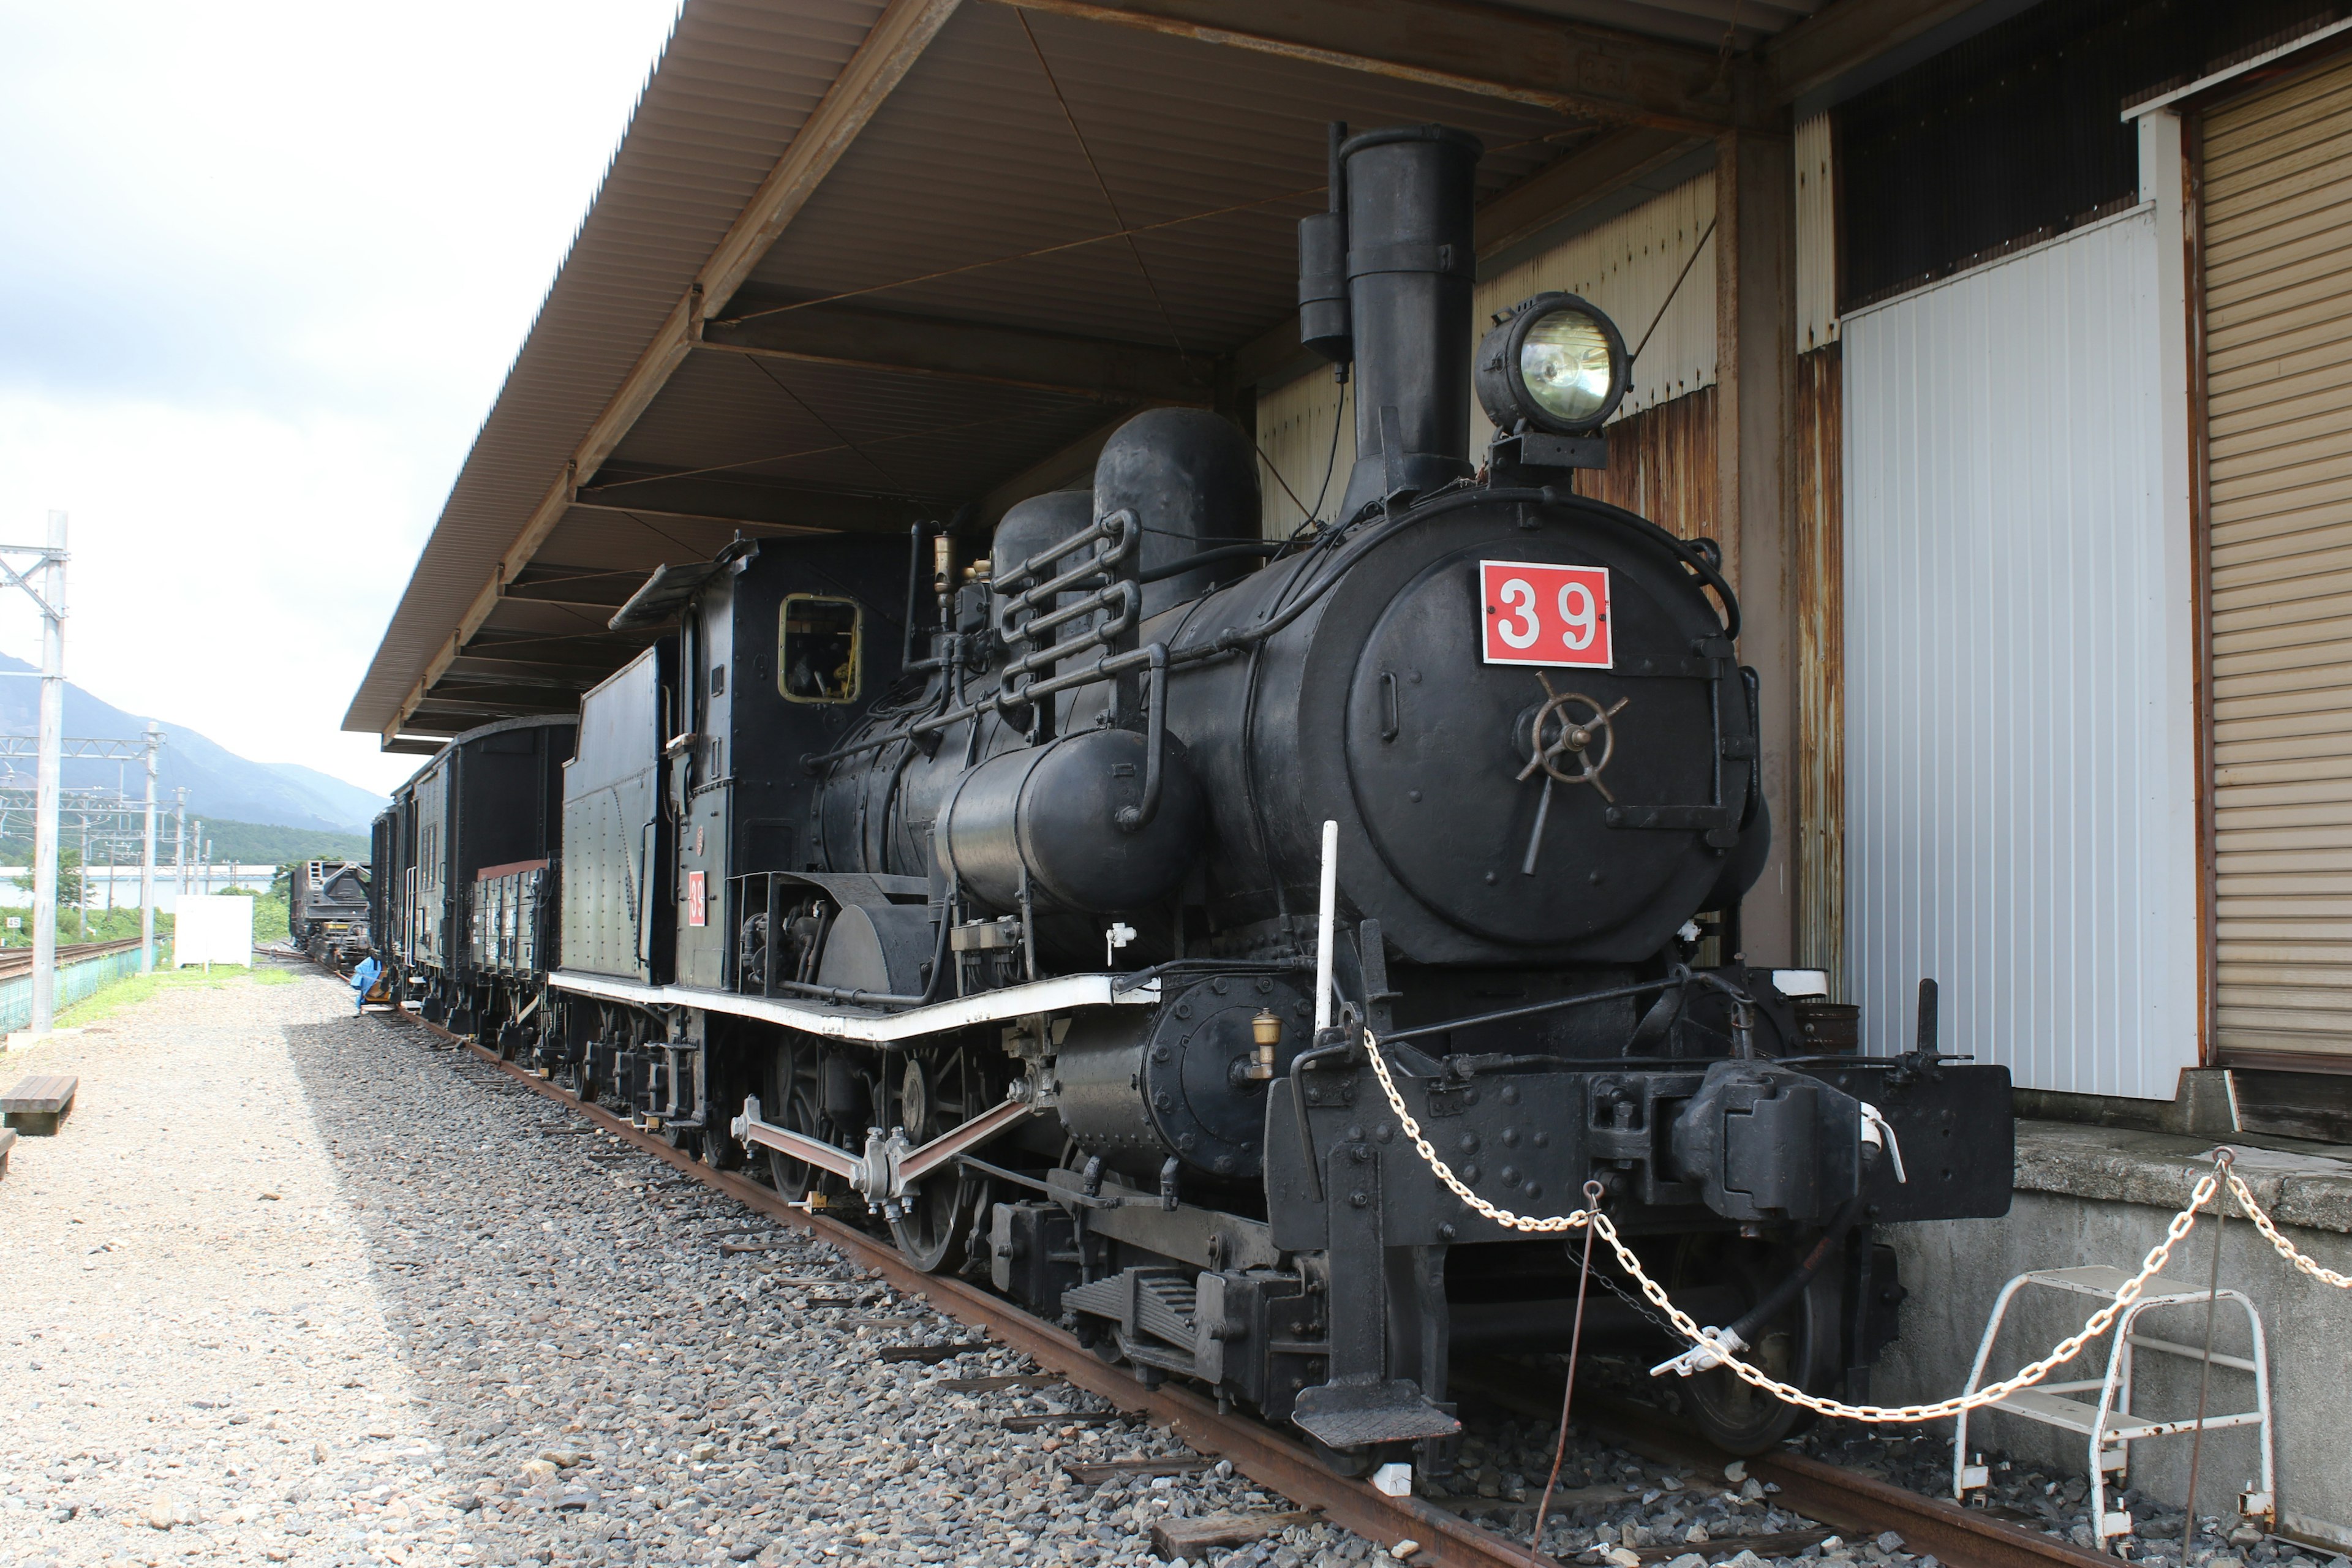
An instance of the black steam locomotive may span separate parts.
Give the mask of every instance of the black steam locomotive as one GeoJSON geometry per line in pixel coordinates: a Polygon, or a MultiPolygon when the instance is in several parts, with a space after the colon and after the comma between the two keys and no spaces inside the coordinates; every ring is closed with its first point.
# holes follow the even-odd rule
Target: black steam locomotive
{"type": "MultiPolygon", "coordinates": [[[[1472,343],[1472,138],[1427,126],[1334,139],[1331,208],[1301,225],[1301,336],[1356,378],[1358,456],[1335,521],[1264,542],[1252,443],[1218,416],[1176,408],[1139,414],[1105,447],[1091,486],[1016,505],[987,540],[918,530],[910,564],[871,539],[770,541],[654,574],[613,624],[675,628],[566,716],[461,736],[400,798],[378,841],[379,890],[407,984],[427,1010],[722,1165],[754,1160],[793,1198],[884,1227],[919,1267],[978,1274],[1148,1379],[1187,1377],[1303,1430],[1342,1468],[1444,1447],[1451,1357],[1565,1344],[1573,1259],[1465,1207],[1404,1135],[1371,1053],[1444,1160],[1494,1203],[1533,1215],[1577,1207],[1589,1182],[1679,1301],[1790,1382],[1859,1394],[1902,1295],[1875,1224],[2004,1213],[2011,1163],[2007,1075],[1920,1049],[1869,1058],[1818,975],[1743,963],[1738,905],[1764,861],[1756,677],[1738,663],[1738,609],[1714,548],[1575,492],[1627,380],[1617,329],[1573,296],[1539,295],[1472,343]],[[1473,374],[1499,435],[1474,469],[1467,429],[1473,374]],[[485,763],[504,746],[517,771],[496,789],[485,763]]],[[[1713,1436],[1752,1451],[1798,1418],[1716,1370],[1679,1386],[1713,1436]]],[[[1602,1299],[1588,1309],[1587,1340],[1654,1336],[1639,1311],[1602,1299]]]]}
{"type": "Polygon", "coordinates": [[[373,943],[371,924],[372,901],[367,866],[349,861],[312,859],[292,867],[288,906],[291,943],[324,965],[338,966],[369,951],[373,943]]]}

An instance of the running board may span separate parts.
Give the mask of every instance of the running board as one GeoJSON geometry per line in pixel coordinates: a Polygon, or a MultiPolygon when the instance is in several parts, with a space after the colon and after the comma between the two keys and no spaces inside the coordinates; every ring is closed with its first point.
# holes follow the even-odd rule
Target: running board
{"type": "Polygon", "coordinates": [[[821,1036],[872,1043],[887,1043],[1024,1016],[1108,1005],[1157,1005],[1162,993],[1158,977],[1130,981],[1115,973],[1097,973],[1051,978],[897,1012],[779,998],[761,998],[694,987],[656,985],[560,970],[548,976],[551,987],[577,994],[650,1007],[680,1006],[761,1021],[821,1036]]]}

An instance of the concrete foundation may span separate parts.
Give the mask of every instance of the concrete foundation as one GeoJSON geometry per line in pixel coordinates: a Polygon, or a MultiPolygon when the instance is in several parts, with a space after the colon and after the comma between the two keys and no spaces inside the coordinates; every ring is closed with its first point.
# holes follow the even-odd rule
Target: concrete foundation
{"type": "MultiPolygon", "coordinates": [[[[2020,1121],[2016,1205],[2006,1218],[1900,1227],[1893,1235],[1907,1290],[1900,1341],[1889,1348],[1873,1386],[1878,1403],[1927,1401],[1958,1393],[1999,1291],[2007,1279],[2029,1270],[2102,1263],[2134,1272],[2210,1164],[2217,1139],[2037,1121],[2020,1121]]],[[[2352,1294],[2305,1277],[2280,1257],[2230,1203],[2220,1266],[2221,1283],[2252,1299],[2268,1340],[2281,1531],[2340,1550],[2352,1550],[2352,1294]]],[[[2235,1138],[2242,1173],[2290,1241],[2327,1268],[2352,1274],[2352,1162],[2333,1146],[2235,1138]]],[[[1986,1379],[2007,1375],[2078,1328],[2099,1302],[2030,1288],[2012,1309],[1986,1379]]],[[[1972,1417],[1969,1445],[2083,1475],[2089,1466],[2087,1438],[1997,1412],[1972,1417]]],[[[2260,1473],[2257,1440],[2251,1428],[2208,1433],[2199,1488],[2200,1513],[2233,1515],[2238,1493],[2260,1473]]],[[[2138,1415],[2189,1417],[2196,1413],[2197,1363],[2142,1350],[2133,1405],[2138,1415]]],[[[2184,1436],[2134,1444],[2128,1484],[2177,1505],[2185,1494],[2190,1439],[2184,1436]]],[[[2163,1277],[2202,1289],[2212,1267],[2214,1223],[2207,1216],[2174,1251],[2163,1277]]],[[[2197,1307],[2155,1310],[2140,1319],[2137,1332],[2197,1346],[2204,1342],[2204,1310],[2197,1307]]],[[[2216,1366],[2208,1400],[2210,1413],[2252,1408],[2252,1375],[2216,1366]]],[[[2215,1350],[2243,1357],[2252,1351],[2242,1314],[2225,1303],[2216,1318],[2215,1350]]],[[[2103,1376],[2111,1342],[2103,1336],[2053,1380],[2103,1376]]]]}

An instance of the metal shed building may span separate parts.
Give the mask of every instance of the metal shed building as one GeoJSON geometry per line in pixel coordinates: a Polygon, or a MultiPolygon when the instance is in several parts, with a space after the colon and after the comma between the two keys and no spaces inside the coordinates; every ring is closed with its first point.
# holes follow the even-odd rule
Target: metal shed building
{"type": "MultiPolygon", "coordinates": [[[[1899,1048],[1918,979],[1943,983],[1946,1044],[2010,1065],[2046,1139],[2021,1166],[2021,1219],[1937,1241],[1912,1261],[1964,1340],[2002,1273],[2051,1245],[2131,1247],[2158,1211],[2131,1195],[2221,1135],[2352,1142],[2352,591],[2340,568],[2352,505],[2352,20],[2313,0],[689,0],[344,721],[418,753],[479,722],[563,707],[644,646],[604,623],[655,565],[708,557],[738,533],[894,530],[972,506],[985,518],[1086,471],[1110,427],[1159,403],[1218,408],[1258,440],[1270,532],[1296,527],[1346,453],[1339,390],[1296,342],[1292,225],[1322,204],[1324,124],[1444,121],[1480,135],[1479,308],[1570,286],[1645,338],[1601,491],[1686,534],[1717,537],[1749,616],[1741,653],[1765,675],[1766,782],[1780,841],[1746,913],[1751,958],[1822,965],[1866,1013],[1872,1048],[1899,1048]]],[[[2282,1448],[2289,1512],[2311,1536],[2352,1545],[2352,1462],[2316,1428],[2282,1448]]],[[[2344,1343],[2352,1318],[2277,1297],[2312,1355],[2344,1343]]],[[[2349,1246],[2351,1191],[2308,1207],[2313,1233],[2349,1246]]],[[[1957,1379],[1924,1348],[1908,1363],[1923,1394],[1957,1379]]]]}

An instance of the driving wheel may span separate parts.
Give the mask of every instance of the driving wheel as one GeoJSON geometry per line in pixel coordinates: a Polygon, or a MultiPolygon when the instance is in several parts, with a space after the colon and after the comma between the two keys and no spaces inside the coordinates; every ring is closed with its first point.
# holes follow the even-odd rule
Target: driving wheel
{"type": "MultiPolygon", "coordinates": [[[[762,1105],[763,1119],[792,1131],[846,1148],[823,1112],[821,1047],[813,1037],[787,1035],[776,1048],[762,1105]]],[[[767,1150],[772,1182],[780,1194],[796,1203],[814,1194],[830,1196],[847,1190],[839,1178],[779,1150],[767,1150]]],[[[863,1148],[862,1136],[856,1146],[863,1148]]]]}
{"type": "MultiPolygon", "coordinates": [[[[1814,1394],[1829,1389],[1836,1374],[1840,1338],[1839,1271],[1833,1263],[1823,1269],[1785,1310],[1766,1325],[1740,1358],[1783,1382],[1814,1394]]],[[[1750,1385],[1726,1368],[1717,1367],[1685,1379],[1674,1379],[1685,1411],[1714,1443],[1736,1455],[1759,1454],[1812,1424],[1814,1414],[1750,1385]]],[[[1769,1243],[1720,1235],[1685,1237],[1675,1253],[1669,1290],[1679,1295],[1682,1287],[1735,1287],[1743,1311],[1796,1268],[1804,1248],[1791,1242],[1769,1243]]]]}
{"type": "MultiPolygon", "coordinates": [[[[889,1086],[894,1100],[891,1126],[903,1129],[908,1145],[918,1148],[983,1110],[982,1089],[966,1054],[959,1049],[929,1058],[909,1053],[896,1081],[889,1086]]],[[[931,1171],[901,1198],[899,1215],[890,1222],[895,1241],[908,1259],[925,1273],[947,1270],[958,1264],[969,1237],[960,1221],[977,1195],[978,1184],[961,1165],[931,1171]]]]}

